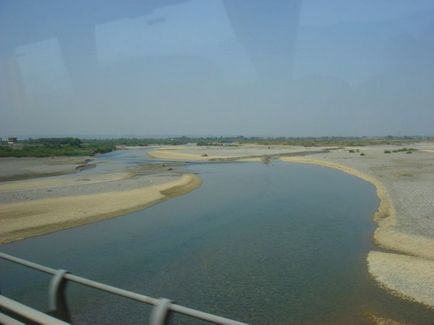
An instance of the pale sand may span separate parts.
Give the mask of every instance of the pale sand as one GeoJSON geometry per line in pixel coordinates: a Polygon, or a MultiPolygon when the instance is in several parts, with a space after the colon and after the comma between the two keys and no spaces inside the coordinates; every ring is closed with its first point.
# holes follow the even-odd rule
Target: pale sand
{"type": "Polygon", "coordinates": [[[98,193],[92,194],[61,197],[2,204],[0,206],[0,242],[4,243],[56,231],[63,229],[85,224],[139,210],[168,198],[189,192],[200,186],[201,180],[198,176],[191,174],[186,174],[173,181],[129,190],[98,193]]]}
{"type": "Polygon", "coordinates": [[[78,175],[58,177],[44,177],[27,180],[16,181],[0,182],[0,192],[18,191],[22,190],[39,189],[53,188],[60,187],[73,186],[79,184],[94,184],[103,182],[116,181],[120,180],[125,179],[132,176],[132,173],[126,172],[117,172],[113,173],[97,174],[82,175],[78,175]]]}
{"type": "Polygon", "coordinates": [[[78,167],[93,159],[92,157],[60,157],[38,158],[30,158],[24,157],[20,158],[8,157],[0,157],[0,181],[23,179],[37,177],[58,175],[75,173],[77,168],[78,167]]]}
{"type": "Polygon", "coordinates": [[[261,161],[265,157],[284,155],[284,154],[299,153],[315,150],[317,149],[294,146],[278,145],[280,146],[250,145],[240,145],[238,146],[193,146],[171,147],[170,148],[162,147],[148,153],[151,157],[164,160],[185,161],[206,161],[225,160],[251,162],[261,161]]]}
{"type": "Polygon", "coordinates": [[[248,158],[240,158],[236,160],[239,162],[262,162],[263,160],[262,158],[258,157],[252,157],[248,158]]]}
{"type": "Polygon", "coordinates": [[[405,255],[388,253],[374,251],[369,253],[367,260],[369,271],[375,278],[375,279],[400,296],[402,295],[413,298],[417,302],[425,304],[429,306],[434,306],[434,296],[433,292],[434,284],[434,261],[419,258],[405,255]]]}
{"type": "Polygon", "coordinates": [[[349,166],[322,159],[299,157],[282,157],[281,160],[286,162],[312,164],[333,168],[360,178],[374,185],[380,202],[373,219],[379,224],[374,234],[375,243],[386,248],[414,256],[373,251],[369,253],[368,262],[370,274],[384,287],[405,298],[416,301],[430,307],[434,307],[434,239],[419,235],[404,233],[395,229],[397,221],[397,214],[385,186],[376,178],[349,166]]]}
{"type": "Polygon", "coordinates": [[[374,315],[368,315],[368,316],[375,324],[380,325],[409,325],[399,322],[395,321],[395,320],[383,318],[382,316],[374,315]]]}

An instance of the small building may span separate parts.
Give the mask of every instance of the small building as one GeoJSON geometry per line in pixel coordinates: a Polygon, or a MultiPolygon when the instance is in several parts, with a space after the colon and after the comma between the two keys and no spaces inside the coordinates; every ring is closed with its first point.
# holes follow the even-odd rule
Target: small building
{"type": "Polygon", "coordinates": [[[17,143],[17,138],[15,137],[8,137],[7,142],[9,144],[13,144],[17,143]]]}

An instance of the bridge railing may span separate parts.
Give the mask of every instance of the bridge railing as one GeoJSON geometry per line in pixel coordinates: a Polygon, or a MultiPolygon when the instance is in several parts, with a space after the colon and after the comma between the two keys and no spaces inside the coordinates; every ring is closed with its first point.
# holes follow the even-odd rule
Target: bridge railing
{"type": "MultiPolygon", "coordinates": [[[[171,313],[177,313],[197,319],[207,321],[214,324],[231,325],[248,325],[243,323],[176,304],[165,298],[155,298],[136,293],[74,275],[64,270],[57,270],[26,260],[0,252],[0,258],[38,271],[53,275],[49,285],[49,312],[53,317],[0,295],[0,308],[10,312],[11,313],[30,320],[47,324],[67,324],[71,322],[71,317],[67,303],[66,295],[65,291],[68,281],[70,281],[92,288],[153,306],[149,320],[149,325],[163,325],[168,324],[169,317],[171,313]]],[[[11,317],[0,312],[0,320],[7,324],[6,320],[11,317]]],[[[16,323],[9,322],[11,325],[16,323]]]]}

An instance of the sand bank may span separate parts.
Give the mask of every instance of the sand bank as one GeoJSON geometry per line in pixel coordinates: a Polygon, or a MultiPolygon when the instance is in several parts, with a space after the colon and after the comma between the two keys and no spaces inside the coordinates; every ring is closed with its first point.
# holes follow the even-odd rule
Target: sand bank
{"type": "Polygon", "coordinates": [[[73,186],[79,184],[94,184],[103,182],[116,181],[122,180],[132,176],[132,173],[126,172],[114,172],[114,173],[83,175],[66,176],[61,178],[44,177],[36,178],[28,180],[14,181],[8,181],[0,183],[0,192],[19,191],[34,189],[41,189],[63,187],[69,186],[73,186]]]}
{"type": "Polygon", "coordinates": [[[0,181],[6,181],[31,178],[38,177],[59,175],[75,173],[80,166],[85,166],[89,161],[93,159],[92,157],[60,157],[38,158],[29,158],[25,157],[19,158],[9,157],[5,158],[1,157],[0,160],[0,181]]]}
{"type": "Polygon", "coordinates": [[[367,259],[370,273],[382,286],[403,297],[434,308],[434,239],[418,234],[405,233],[397,229],[397,213],[386,187],[375,177],[350,166],[335,162],[322,159],[299,157],[284,157],[280,160],[287,162],[313,164],[336,169],[360,178],[373,184],[376,188],[377,195],[380,200],[379,206],[374,216],[378,226],[374,234],[374,239],[377,245],[408,255],[371,251],[367,259]]]}
{"type": "Polygon", "coordinates": [[[434,296],[433,292],[434,284],[434,261],[406,255],[371,251],[367,257],[369,271],[377,281],[384,285],[388,289],[393,291],[396,295],[401,296],[403,295],[410,298],[415,301],[433,307],[434,305],[434,296]]]}
{"type": "Polygon", "coordinates": [[[319,148],[308,148],[297,146],[278,145],[274,146],[258,145],[239,145],[237,146],[194,146],[172,147],[168,148],[162,147],[150,152],[149,155],[154,158],[166,160],[183,161],[230,161],[253,162],[258,162],[285,155],[304,155],[302,154],[317,152],[319,148]]]}
{"type": "Polygon", "coordinates": [[[128,190],[51,198],[3,204],[0,205],[0,242],[4,243],[56,231],[63,229],[85,224],[139,210],[168,198],[189,192],[200,186],[201,180],[198,176],[191,174],[185,174],[172,181],[128,190]]]}

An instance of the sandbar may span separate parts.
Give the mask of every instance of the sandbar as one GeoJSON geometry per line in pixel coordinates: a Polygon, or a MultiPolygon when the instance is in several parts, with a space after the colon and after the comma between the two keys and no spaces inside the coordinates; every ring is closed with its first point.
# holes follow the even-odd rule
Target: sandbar
{"type": "MultiPolygon", "coordinates": [[[[5,243],[44,234],[117,216],[142,209],[172,197],[184,194],[193,190],[201,185],[201,179],[195,174],[184,174],[176,177],[172,176],[173,180],[151,185],[119,191],[115,190],[83,195],[72,195],[39,199],[0,204],[0,242],[5,243]]],[[[110,179],[112,189],[118,181],[116,177],[106,177],[110,179]]]]}
{"type": "Polygon", "coordinates": [[[242,144],[244,145],[224,146],[198,146],[160,147],[148,153],[153,158],[171,161],[208,161],[223,162],[227,161],[248,162],[267,162],[271,159],[283,156],[302,155],[325,151],[332,149],[331,147],[317,148],[308,148],[300,146],[276,145],[271,146],[250,144],[242,144]]]}
{"type": "Polygon", "coordinates": [[[88,156],[90,157],[59,157],[37,158],[32,158],[24,157],[20,158],[10,157],[0,157],[0,181],[9,181],[39,177],[61,175],[74,173],[82,166],[87,166],[89,162],[95,158],[88,156]]]}

